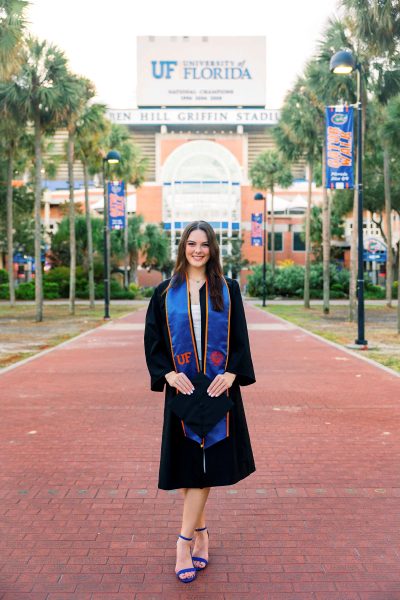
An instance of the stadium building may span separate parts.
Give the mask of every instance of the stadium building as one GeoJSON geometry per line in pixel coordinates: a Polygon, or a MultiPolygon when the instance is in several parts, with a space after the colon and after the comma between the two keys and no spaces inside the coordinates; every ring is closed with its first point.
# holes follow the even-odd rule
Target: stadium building
{"type": "MultiPolygon", "coordinates": [[[[128,212],[142,215],[146,223],[160,224],[169,238],[172,258],[174,258],[181,234],[187,223],[195,219],[203,219],[212,223],[220,242],[223,260],[231,253],[231,239],[243,239],[242,256],[253,264],[262,264],[263,250],[255,224],[263,210],[263,202],[253,200],[257,190],[252,188],[248,173],[258,154],[274,147],[271,129],[279,121],[279,109],[265,107],[266,78],[265,37],[162,37],[148,36],[137,39],[137,108],[111,108],[107,115],[112,122],[127,126],[134,140],[148,161],[146,180],[139,189],[128,189],[128,212]]],[[[305,264],[305,245],[302,236],[307,199],[306,165],[300,162],[293,167],[293,183],[289,189],[276,189],[274,200],[275,234],[275,257],[277,262],[290,259],[299,264],[305,264]]],[[[47,181],[44,197],[44,222],[46,230],[51,233],[65,212],[63,205],[68,201],[67,170],[65,162],[59,169],[56,181],[47,181]]],[[[365,244],[379,250],[380,259],[366,257],[366,270],[373,270],[375,282],[384,269],[385,244],[372,216],[366,212],[364,226],[365,244]]],[[[95,179],[91,184],[90,203],[94,214],[103,214],[103,182],[95,179]]],[[[139,285],[153,285],[161,280],[161,273],[138,268],[139,285]]],[[[75,201],[83,205],[83,176],[78,163],[75,167],[76,186],[75,201]]],[[[351,214],[346,224],[346,242],[342,243],[343,264],[348,267],[351,229],[351,214]]],[[[268,262],[270,253],[271,203],[267,194],[268,262]]],[[[67,132],[59,131],[55,138],[55,151],[62,151],[67,132]]],[[[322,204],[322,189],[312,185],[313,204],[322,204]]],[[[245,284],[248,272],[245,268],[240,275],[241,285],[245,284]]],[[[394,238],[398,237],[399,222],[394,224],[394,238]]]]}

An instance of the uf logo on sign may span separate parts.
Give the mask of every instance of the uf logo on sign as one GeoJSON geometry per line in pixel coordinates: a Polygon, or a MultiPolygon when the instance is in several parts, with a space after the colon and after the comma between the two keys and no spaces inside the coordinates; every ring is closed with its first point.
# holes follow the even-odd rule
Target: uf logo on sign
{"type": "Polygon", "coordinates": [[[177,61],[151,61],[152,67],[152,74],[154,78],[159,79],[163,78],[167,79],[171,79],[171,73],[173,73],[177,64],[177,61]],[[157,69],[157,64],[159,65],[157,69]]]}

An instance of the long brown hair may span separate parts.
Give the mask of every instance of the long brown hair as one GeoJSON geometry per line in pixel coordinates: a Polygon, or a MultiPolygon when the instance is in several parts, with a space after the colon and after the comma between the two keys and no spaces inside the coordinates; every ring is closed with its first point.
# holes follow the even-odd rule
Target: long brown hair
{"type": "Polygon", "coordinates": [[[177,256],[174,268],[174,274],[171,281],[171,286],[175,286],[185,280],[188,264],[186,257],[186,247],[189,236],[195,230],[201,230],[206,233],[209,246],[209,258],[206,264],[206,274],[208,281],[211,299],[214,310],[218,311],[222,311],[224,307],[222,291],[222,281],[223,273],[220,261],[220,251],[219,246],[215,232],[211,225],[207,222],[202,220],[198,220],[190,223],[186,226],[182,234],[178,247],[177,256]]]}

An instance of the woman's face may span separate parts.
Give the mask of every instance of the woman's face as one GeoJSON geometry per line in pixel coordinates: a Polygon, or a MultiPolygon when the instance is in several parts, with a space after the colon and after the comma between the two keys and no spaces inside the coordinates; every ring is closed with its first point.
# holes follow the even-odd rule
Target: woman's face
{"type": "Polygon", "coordinates": [[[198,229],[200,230],[193,230],[190,234],[186,244],[185,252],[186,258],[189,264],[195,267],[204,267],[210,257],[210,252],[208,239],[205,231],[198,229]]]}

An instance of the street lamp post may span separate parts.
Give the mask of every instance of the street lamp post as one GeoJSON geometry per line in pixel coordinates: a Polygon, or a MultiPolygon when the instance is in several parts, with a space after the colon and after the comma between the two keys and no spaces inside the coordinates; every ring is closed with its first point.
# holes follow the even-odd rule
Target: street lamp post
{"type": "Polygon", "coordinates": [[[103,169],[104,204],[104,231],[103,242],[104,264],[104,272],[103,276],[104,286],[104,318],[105,320],[110,318],[109,308],[110,304],[110,289],[109,244],[109,222],[108,189],[106,177],[106,164],[116,164],[120,162],[120,155],[116,150],[111,150],[103,159],[102,165],[103,169]]]}
{"type": "Polygon", "coordinates": [[[364,297],[364,270],[363,223],[363,193],[362,170],[362,76],[360,63],[356,61],[352,53],[348,51],[339,51],[330,59],[330,72],[337,74],[349,74],[357,70],[357,184],[356,182],[358,205],[358,267],[357,291],[358,303],[358,336],[354,343],[359,347],[366,347],[368,343],[365,337],[365,320],[364,297]]]}
{"type": "Polygon", "coordinates": [[[260,201],[264,201],[263,208],[263,283],[262,302],[262,306],[265,307],[266,305],[266,222],[267,218],[266,207],[266,196],[260,193],[255,193],[254,200],[260,201]]]}

